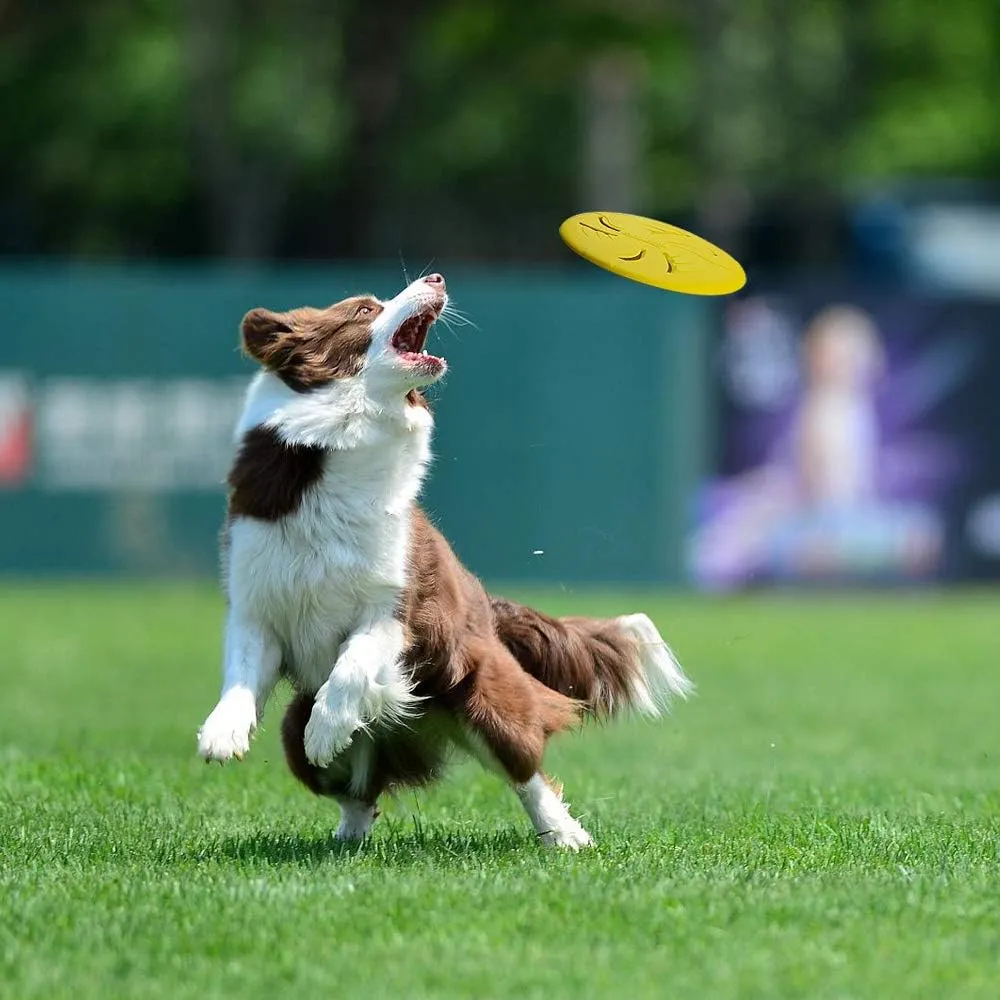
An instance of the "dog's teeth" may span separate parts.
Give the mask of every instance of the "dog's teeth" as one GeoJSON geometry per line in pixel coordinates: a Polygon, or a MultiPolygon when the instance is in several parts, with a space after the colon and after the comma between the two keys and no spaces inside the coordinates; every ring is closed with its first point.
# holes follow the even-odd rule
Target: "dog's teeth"
{"type": "Polygon", "coordinates": [[[426,349],[423,349],[421,352],[422,355],[426,356],[428,353],[426,349]]]}

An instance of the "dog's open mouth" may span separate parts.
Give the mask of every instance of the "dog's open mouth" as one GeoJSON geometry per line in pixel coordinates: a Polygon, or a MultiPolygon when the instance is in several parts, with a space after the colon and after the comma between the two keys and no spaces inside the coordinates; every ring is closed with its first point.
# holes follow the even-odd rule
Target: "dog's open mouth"
{"type": "Polygon", "coordinates": [[[405,363],[421,367],[429,371],[436,371],[444,367],[445,363],[443,359],[427,353],[424,347],[430,328],[438,317],[438,311],[431,306],[407,320],[400,326],[391,339],[391,345],[405,363]]]}

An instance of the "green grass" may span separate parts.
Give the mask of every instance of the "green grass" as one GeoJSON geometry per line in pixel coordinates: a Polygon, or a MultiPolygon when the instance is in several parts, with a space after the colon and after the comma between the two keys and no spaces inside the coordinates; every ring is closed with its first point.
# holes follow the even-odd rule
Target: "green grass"
{"type": "Polygon", "coordinates": [[[629,722],[560,739],[548,761],[599,847],[576,856],[546,852],[536,844],[512,794],[473,766],[460,766],[441,787],[389,803],[370,843],[342,851],[329,841],[337,810],[297,787],[286,772],[276,741],[277,704],[244,764],[208,768],[194,757],[194,733],[216,696],[221,604],[211,589],[140,587],[7,588],[0,596],[0,995],[15,998],[181,998],[307,996],[445,997],[938,998],[994,998],[1000,982],[1000,800],[997,758],[1000,652],[997,599],[990,595],[720,600],[559,594],[538,599],[547,610],[615,613],[642,608],[653,614],[699,685],[699,696],[662,723],[629,722]]]}

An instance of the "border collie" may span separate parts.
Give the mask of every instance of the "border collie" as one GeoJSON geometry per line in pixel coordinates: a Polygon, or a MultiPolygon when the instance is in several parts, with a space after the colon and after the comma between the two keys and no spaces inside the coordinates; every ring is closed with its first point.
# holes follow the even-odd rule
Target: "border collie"
{"type": "Polygon", "coordinates": [[[285,754],[293,775],[315,793],[336,799],[342,810],[337,839],[364,838],[378,814],[377,799],[388,789],[427,784],[439,775],[452,746],[468,753],[511,783],[543,844],[576,849],[592,843],[589,834],[570,814],[558,787],[540,769],[547,739],[587,716],[607,718],[629,709],[656,716],[674,696],[686,697],[692,686],[651,620],[641,613],[612,619],[554,618],[490,594],[461,563],[415,502],[431,456],[432,416],[420,391],[443,377],[447,362],[423,350],[429,330],[448,302],[444,278],[436,273],[412,283],[390,301],[355,296],[324,309],[302,308],[283,313],[254,308],[241,322],[242,348],[262,366],[249,388],[236,431],[238,450],[228,477],[228,511],[221,545],[227,605],[222,696],[198,733],[199,754],[210,762],[243,758],[269,695],[282,676],[295,688],[281,727],[285,754]]]}

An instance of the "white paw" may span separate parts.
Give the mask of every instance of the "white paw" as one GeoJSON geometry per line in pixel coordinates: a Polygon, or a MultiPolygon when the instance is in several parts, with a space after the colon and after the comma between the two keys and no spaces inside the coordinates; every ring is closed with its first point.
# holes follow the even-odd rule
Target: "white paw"
{"type": "Polygon", "coordinates": [[[577,851],[585,847],[593,846],[593,842],[590,836],[582,826],[575,822],[570,825],[548,831],[540,835],[540,840],[545,847],[557,847],[573,851],[577,851]]]}
{"type": "Polygon", "coordinates": [[[360,827],[342,820],[339,824],[334,834],[334,839],[339,842],[354,842],[362,840],[368,835],[368,828],[360,825],[360,827]]]}
{"type": "Polygon", "coordinates": [[[319,697],[314,705],[304,733],[304,746],[306,755],[309,761],[319,767],[325,767],[339,754],[348,748],[352,741],[354,732],[362,725],[362,721],[355,715],[341,712],[332,712],[323,698],[319,697]]]}
{"type": "Polygon", "coordinates": [[[230,692],[222,698],[198,732],[198,753],[207,761],[215,760],[223,763],[231,758],[242,759],[249,750],[250,738],[256,726],[256,703],[251,691],[240,690],[230,692]]]}
{"type": "Polygon", "coordinates": [[[366,806],[353,803],[346,806],[342,805],[342,813],[339,825],[334,835],[335,840],[343,842],[358,841],[364,839],[369,833],[377,814],[376,806],[366,806]]]}

